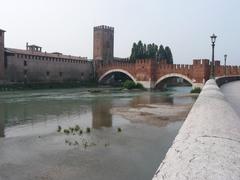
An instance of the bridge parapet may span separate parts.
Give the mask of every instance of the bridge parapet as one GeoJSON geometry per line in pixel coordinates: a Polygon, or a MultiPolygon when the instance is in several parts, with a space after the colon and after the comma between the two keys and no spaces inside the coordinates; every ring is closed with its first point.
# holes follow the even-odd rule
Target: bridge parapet
{"type": "MultiPolygon", "coordinates": [[[[194,87],[202,87],[205,82],[209,79],[210,75],[210,63],[208,59],[194,59],[192,65],[184,64],[168,64],[163,60],[158,62],[154,59],[140,59],[133,62],[126,60],[115,60],[111,62],[105,63],[100,61],[96,63],[96,71],[98,78],[100,77],[108,71],[114,72],[113,69],[120,69],[127,72],[131,74],[131,76],[135,78],[135,80],[148,85],[146,88],[154,88],[153,84],[156,84],[161,77],[172,77],[173,74],[178,75],[177,77],[185,78],[189,82],[189,78],[194,87]]],[[[225,74],[225,68],[220,63],[220,61],[215,61],[215,76],[221,76],[225,74]]],[[[227,66],[226,69],[227,75],[240,75],[240,66],[227,66]]]]}
{"type": "Polygon", "coordinates": [[[240,137],[240,119],[229,103],[225,100],[224,95],[220,92],[219,88],[214,80],[209,80],[204,87],[196,102],[190,112],[167,154],[153,178],[153,180],[170,180],[189,179],[239,179],[240,175],[240,157],[239,155],[240,145],[239,141],[240,137]]]}

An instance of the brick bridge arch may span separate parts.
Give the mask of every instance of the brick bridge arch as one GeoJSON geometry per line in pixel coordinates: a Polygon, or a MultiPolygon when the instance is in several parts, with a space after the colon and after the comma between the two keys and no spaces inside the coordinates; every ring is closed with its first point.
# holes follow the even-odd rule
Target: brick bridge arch
{"type": "Polygon", "coordinates": [[[123,73],[127,75],[129,77],[136,83],[137,83],[137,81],[132,74],[127,71],[123,69],[111,69],[113,70],[109,70],[107,71],[99,77],[98,82],[100,83],[104,78],[105,77],[110,74],[112,73],[119,72],[123,73]]]}
{"type": "MultiPolygon", "coordinates": [[[[121,72],[129,76],[134,82],[138,82],[142,84],[146,88],[155,88],[158,83],[167,78],[172,77],[180,77],[184,79],[190,83],[195,87],[202,87],[207,80],[209,79],[210,75],[210,65],[209,60],[205,59],[199,59],[193,60],[193,64],[167,64],[166,61],[157,62],[156,60],[152,59],[140,59],[133,62],[126,60],[120,61],[122,60],[113,60],[109,62],[105,62],[102,60],[95,60],[94,65],[96,74],[96,78],[100,81],[107,75],[114,72],[121,72]]],[[[215,71],[216,77],[224,75],[224,66],[220,66],[220,61],[215,61],[215,71]]],[[[240,67],[231,66],[227,66],[226,73],[227,71],[227,75],[236,75],[240,74],[240,67]]]]}
{"type": "Polygon", "coordinates": [[[162,76],[155,82],[154,87],[154,88],[160,83],[166,79],[173,77],[178,77],[183,79],[190,83],[193,87],[194,86],[194,82],[189,78],[186,76],[182,74],[176,73],[169,73],[171,74],[167,74],[162,76]]]}

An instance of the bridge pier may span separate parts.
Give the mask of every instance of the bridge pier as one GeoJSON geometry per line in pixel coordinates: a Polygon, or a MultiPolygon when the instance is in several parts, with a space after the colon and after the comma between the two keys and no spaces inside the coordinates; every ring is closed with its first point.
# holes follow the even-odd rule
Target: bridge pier
{"type": "Polygon", "coordinates": [[[204,85],[204,83],[193,83],[192,86],[193,90],[195,88],[201,88],[202,89],[204,85]]]}
{"type": "MultiPolygon", "coordinates": [[[[156,82],[150,80],[148,81],[135,81],[138,83],[142,84],[144,88],[149,89],[154,89],[155,87],[156,82]]],[[[202,89],[204,85],[203,83],[192,83],[192,87],[193,89],[196,88],[201,88],[202,89]]]]}
{"type": "Polygon", "coordinates": [[[153,89],[154,88],[154,84],[156,84],[152,81],[150,80],[148,81],[135,81],[138,83],[142,84],[144,88],[149,89],[153,89]]]}

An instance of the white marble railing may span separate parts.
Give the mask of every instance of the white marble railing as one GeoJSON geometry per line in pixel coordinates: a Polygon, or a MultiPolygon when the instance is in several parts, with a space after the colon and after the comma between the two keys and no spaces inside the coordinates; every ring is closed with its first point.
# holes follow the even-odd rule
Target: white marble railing
{"type": "Polygon", "coordinates": [[[240,179],[240,119],[228,102],[225,100],[224,95],[220,92],[219,88],[214,80],[209,80],[205,85],[197,100],[184,123],[167,154],[153,178],[153,180],[192,180],[209,179],[213,180],[240,179]]]}

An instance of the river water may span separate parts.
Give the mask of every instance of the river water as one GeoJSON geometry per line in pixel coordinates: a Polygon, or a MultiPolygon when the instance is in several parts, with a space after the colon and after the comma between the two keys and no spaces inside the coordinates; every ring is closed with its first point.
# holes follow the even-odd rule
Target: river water
{"type": "Polygon", "coordinates": [[[68,89],[46,90],[24,91],[4,92],[0,93],[0,179],[18,179],[22,180],[31,179],[69,179],[94,180],[131,179],[142,180],[151,179],[170,146],[183,122],[184,117],[176,115],[172,120],[166,119],[167,115],[164,116],[165,123],[158,123],[156,112],[154,116],[150,114],[156,106],[161,109],[176,106],[177,109],[185,105],[193,104],[196,98],[189,96],[182,96],[190,91],[190,87],[175,87],[166,92],[152,91],[119,91],[118,89],[102,88],[100,92],[83,88],[79,89],[68,89]],[[60,125],[62,129],[66,129],[79,125],[83,132],[82,134],[77,131],[68,134],[56,131],[60,125]],[[138,112],[137,116],[131,120],[131,116],[124,116],[133,112],[138,112]],[[122,108],[124,109],[124,114],[116,112],[122,108]],[[85,132],[88,126],[90,129],[90,133],[85,132]],[[138,117],[145,121],[137,121],[138,117]]]}

